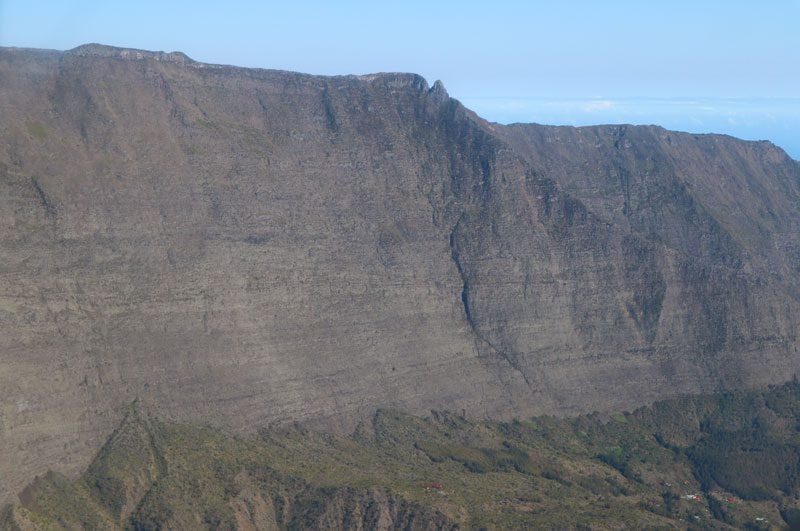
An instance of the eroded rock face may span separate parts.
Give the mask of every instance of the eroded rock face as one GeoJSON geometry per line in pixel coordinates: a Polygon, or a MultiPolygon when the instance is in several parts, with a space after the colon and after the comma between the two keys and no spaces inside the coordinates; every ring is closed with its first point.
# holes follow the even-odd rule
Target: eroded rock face
{"type": "Polygon", "coordinates": [[[699,137],[644,127],[557,128],[487,124],[449,97],[442,86],[408,74],[330,77],[205,65],[179,55],[119,50],[93,45],[65,53],[9,49],[0,50],[0,326],[0,442],[0,498],[7,498],[48,467],[69,474],[83,468],[120,419],[125,406],[137,397],[165,417],[208,422],[245,431],[271,422],[314,421],[342,431],[379,406],[422,412],[434,407],[493,417],[628,408],[676,393],[778,382],[791,378],[798,367],[800,167],[775,146],[716,136],[699,137]]]}

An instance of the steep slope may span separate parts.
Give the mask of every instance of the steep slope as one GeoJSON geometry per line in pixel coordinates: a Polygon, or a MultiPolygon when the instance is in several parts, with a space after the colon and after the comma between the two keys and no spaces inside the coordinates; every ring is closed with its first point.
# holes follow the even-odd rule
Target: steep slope
{"type": "Polygon", "coordinates": [[[473,341],[460,304],[461,281],[450,256],[449,225],[443,213],[451,162],[438,156],[450,141],[432,123],[445,99],[414,75],[322,79],[296,74],[184,65],[147,55],[142,59],[97,56],[91,49],[66,54],[5,51],[2,58],[3,156],[2,174],[4,335],[2,340],[3,440],[17,457],[2,460],[4,488],[58,463],[63,470],[77,471],[117,421],[121,406],[138,396],[176,417],[208,420],[241,429],[277,420],[316,419],[345,427],[380,404],[420,411],[444,403],[481,414],[506,412],[513,394],[474,354],[473,341]]]}
{"type": "MultiPolygon", "coordinates": [[[[654,127],[606,126],[579,128],[514,125],[496,131],[530,162],[536,172],[548,176],[605,222],[613,225],[625,233],[619,258],[624,271],[625,308],[639,334],[639,346],[674,359],[688,353],[697,372],[704,366],[726,386],[751,381],[772,371],[769,365],[789,361],[783,368],[787,376],[793,373],[797,357],[796,329],[800,251],[800,165],[770,143],[741,142],[726,136],[677,133],[654,127]]],[[[636,335],[631,335],[618,348],[637,344],[636,335]]]]}
{"type": "Polygon", "coordinates": [[[629,407],[681,392],[783,381],[797,371],[797,253],[795,229],[798,215],[798,165],[770,146],[714,137],[724,148],[719,159],[705,153],[705,144],[680,135],[677,149],[650,142],[643,128],[622,142],[624,157],[607,146],[589,155],[577,147],[536,143],[541,128],[508,128],[485,123],[448,97],[442,86],[408,74],[329,77],[201,64],[182,56],[90,45],[66,52],[0,49],[0,324],[0,382],[1,500],[50,468],[72,475],[83,469],[136,397],[166,418],[201,421],[245,431],[273,422],[310,421],[345,431],[379,406],[418,412],[443,407],[477,417],[503,417],[629,407]],[[667,160],[672,182],[650,174],[660,196],[634,181],[635,214],[620,216],[613,172],[632,176],[648,159],[667,160]],[[685,184],[698,169],[712,174],[720,160],[743,181],[761,185],[718,194],[711,179],[685,184]],[[589,170],[575,171],[581,156],[589,170]]]}
{"type": "Polygon", "coordinates": [[[797,368],[798,265],[800,238],[800,165],[769,143],[749,143],[718,136],[695,137],[658,128],[614,126],[587,128],[561,128],[527,125],[505,127],[474,120],[528,162],[523,186],[500,174],[487,176],[486,194],[477,201],[476,214],[457,227],[464,249],[459,254],[471,321],[486,350],[503,353],[529,380],[548,390],[562,412],[573,406],[577,412],[589,405],[609,407],[654,396],[677,384],[684,391],[766,383],[774,376],[790,377],[797,368]],[[625,382],[610,394],[607,386],[625,382]]]}

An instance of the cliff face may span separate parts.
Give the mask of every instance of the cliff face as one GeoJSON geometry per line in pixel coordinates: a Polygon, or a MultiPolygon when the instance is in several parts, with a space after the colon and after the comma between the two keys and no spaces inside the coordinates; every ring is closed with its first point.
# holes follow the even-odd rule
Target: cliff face
{"type": "Polygon", "coordinates": [[[800,166],[774,146],[715,136],[700,137],[641,127],[557,128],[487,124],[418,76],[398,74],[322,78],[292,73],[205,65],[182,56],[90,46],[63,53],[0,49],[0,322],[5,332],[0,336],[0,499],[50,468],[72,474],[84,467],[120,419],[124,406],[137,397],[164,417],[207,422],[243,430],[274,422],[306,420],[345,430],[379,406],[422,412],[434,407],[493,417],[627,408],[677,393],[778,382],[791,378],[800,364],[796,333],[800,304],[796,276],[800,262],[800,166]]]}

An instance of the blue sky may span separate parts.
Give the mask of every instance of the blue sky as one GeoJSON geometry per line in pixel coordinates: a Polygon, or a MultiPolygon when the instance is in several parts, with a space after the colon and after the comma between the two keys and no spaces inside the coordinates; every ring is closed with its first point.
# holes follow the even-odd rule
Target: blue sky
{"type": "Polygon", "coordinates": [[[799,159],[800,153],[800,0],[727,1],[589,0],[477,2],[473,1],[309,1],[281,2],[141,1],[134,2],[96,1],[0,0],[0,45],[66,49],[88,42],[166,51],[179,50],[200,61],[331,74],[406,71],[421,73],[431,82],[441,78],[451,94],[490,120],[582,125],[596,123],[657,123],[671,128],[696,132],[720,132],[751,139],[770,139],[799,159]]]}

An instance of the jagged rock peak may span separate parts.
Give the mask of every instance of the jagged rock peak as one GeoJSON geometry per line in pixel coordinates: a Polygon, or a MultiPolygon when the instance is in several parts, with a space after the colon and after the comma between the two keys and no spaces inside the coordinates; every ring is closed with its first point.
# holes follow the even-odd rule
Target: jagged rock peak
{"type": "Polygon", "coordinates": [[[68,54],[85,57],[86,56],[106,57],[137,60],[148,59],[153,59],[158,61],[171,62],[183,64],[196,62],[181,52],[150,51],[137,49],[118,47],[94,43],[82,45],[67,51],[68,54]]]}
{"type": "Polygon", "coordinates": [[[443,101],[449,99],[449,95],[444,85],[441,80],[436,80],[433,85],[429,92],[431,96],[439,100],[443,101]]]}
{"type": "Polygon", "coordinates": [[[412,89],[428,95],[436,102],[446,102],[450,97],[443,83],[438,79],[431,87],[425,78],[419,74],[390,72],[388,73],[378,73],[354,76],[356,79],[370,83],[378,83],[383,84],[393,91],[412,89]]]}

